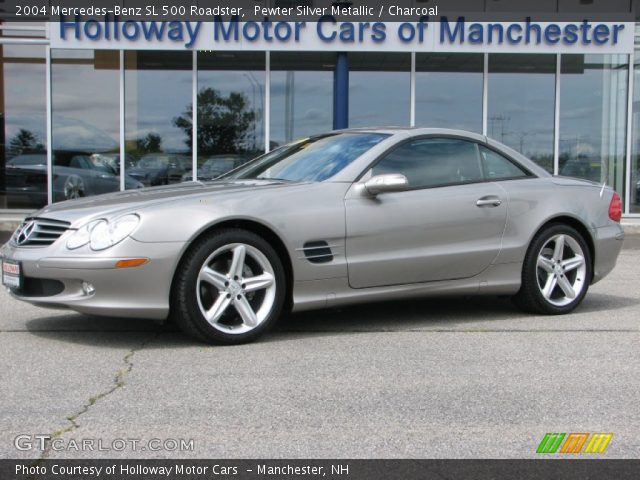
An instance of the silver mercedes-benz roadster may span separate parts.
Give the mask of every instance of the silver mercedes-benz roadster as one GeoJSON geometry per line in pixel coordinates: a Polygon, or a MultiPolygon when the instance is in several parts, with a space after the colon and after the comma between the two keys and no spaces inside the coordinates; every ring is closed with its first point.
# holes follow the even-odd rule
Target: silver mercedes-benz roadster
{"type": "Polygon", "coordinates": [[[515,151],[484,136],[461,131],[437,129],[378,128],[336,131],[287,144],[234,170],[215,181],[146,188],[63,202],[46,207],[25,220],[2,250],[3,283],[14,297],[40,306],[65,307],[84,313],[135,318],[174,319],[185,332],[203,341],[232,344],[253,340],[270,328],[286,309],[301,310],[408,297],[449,294],[512,295],[518,307],[539,314],[560,314],[572,311],[583,299],[590,284],[599,281],[613,269],[623,242],[620,196],[609,187],[578,179],[555,177],[515,151]]]}

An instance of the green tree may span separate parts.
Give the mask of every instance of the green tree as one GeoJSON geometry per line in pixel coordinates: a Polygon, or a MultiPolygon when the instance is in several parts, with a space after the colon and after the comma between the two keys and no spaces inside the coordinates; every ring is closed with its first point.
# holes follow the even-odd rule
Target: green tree
{"type": "MultiPolygon", "coordinates": [[[[198,94],[198,126],[197,131],[198,150],[200,155],[208,155],[226,153],[230,154],[247,152],[246,140],[247,133],[255,121],[255,113],[248,110],[248,101],[244,95],[233,91],[227,96],[212,88],[202,88],[198,94]]],[[[174,125],[183,130],[187,138],[185,142],[191,151],[193,134],[192,125],[193,108],[190,104],[183,114],[173,119],[174,125]]]]}
{"type": "Polygon", "coordinates": [[[35,152],[41,152],[45,150],[44,146],[33,132],[25,129],[20,129],[18,133],[9,141],[9,152],[11,156],[19,155],[24,153],[35,152]]]}
{"type": "Polygon", "coordinates": [[[149,133],[144,137],[136,140],[136,149],[139,154],[156,153],[161,152],[162,138],[157,134],[153,133],[149,133]]]}

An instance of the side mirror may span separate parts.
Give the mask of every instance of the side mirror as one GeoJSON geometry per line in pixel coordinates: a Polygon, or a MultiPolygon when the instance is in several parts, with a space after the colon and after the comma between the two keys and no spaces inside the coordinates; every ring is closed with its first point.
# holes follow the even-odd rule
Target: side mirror
{"type": "Polygon", "coordinates": [[[384,174],[374,176],[364,183],[364,190],[369,194],[374,196],[383,193],[406,191],[409,187],[408,179],[403,174],[384,174]]]}

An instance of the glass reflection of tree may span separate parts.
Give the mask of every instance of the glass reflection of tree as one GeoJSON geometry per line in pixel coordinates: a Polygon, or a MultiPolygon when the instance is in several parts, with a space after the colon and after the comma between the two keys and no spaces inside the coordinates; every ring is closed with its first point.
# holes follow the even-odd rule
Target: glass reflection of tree
{"type": "MultiPolygon", "coordinates": [[[[255,121],[255,112],[248,110],[249,104],[247,99],[242,93],[232,92],[226,97],[214,88],[202,88],[198,94],[198,129],[197,136],[199,155],[226,154],[234,154],[248,152],[246,142],[248,133],[255,121]]],[[[183,114],[173,119],[174,125],[183,130],[187,137],[186,144],[191,150],[193,130],[192,128],[193,108],[190,104],[183,114]]]]}
{"type": "Polygon", "coordinates": [[[20,129],[18,133],[10,140],[8,152],[11,157],[26,153],[40,152],[44,151],[44,145],[41,143],[36,134],[26,129],[20,129]]]}
{"type": "Polygon", "coordinates": [[[136,147],[137,153],[142,154],[153,153],[157,153],[162,151],[162,140],[161,136],[155,133],[151,132],[144,137],[136,140],[136,147]]]}
{"type": "MultiPolygon", "coordinates": [[[[252,102],[252,106],[256,107],[256,92],[260,97],[260,105],[264,105],[264,96],[263,91],[264,87],[256,78],[253,72],[249,71],[242,74],[251,83],[253,99],[252,102]]],[[[262,133],[264,136],[264,125],[261,121],[262,119],[262,109],[255,109],[256,117],[254,118],[252,130],[253,130],[252,137],[252,150],[257,152],[257,124],[260,123],[262,127],[262,133]]]]}

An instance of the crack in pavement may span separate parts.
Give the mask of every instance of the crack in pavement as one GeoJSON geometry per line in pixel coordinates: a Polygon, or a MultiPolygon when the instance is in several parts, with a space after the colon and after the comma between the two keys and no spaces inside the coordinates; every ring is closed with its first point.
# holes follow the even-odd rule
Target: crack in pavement
{"type": "Polygon", "coordinates": [[[35,466],[47,459],[51,452],[51,444],[54,439],[62,437],[65,434],[76,430],[80,428],[80,424],[77,422],[78,418],[88,412],[90,408],[100,401],[104,399],[125,385],[125,377],[132,371],[134,364],[132,360],[135,354],[146,347],[150,343],[158,337],[158,332],[150,338],[141,342],[138,346],[131,349],[123,356],[121,363],[124,365],[118,369],[114,377],[112,386],[106,390],[90,397],[86,403],[75,413],[64,418],[70,423],[66,427],[50,433],[46,445],[39,458],[32,464],[35,466]]]}

